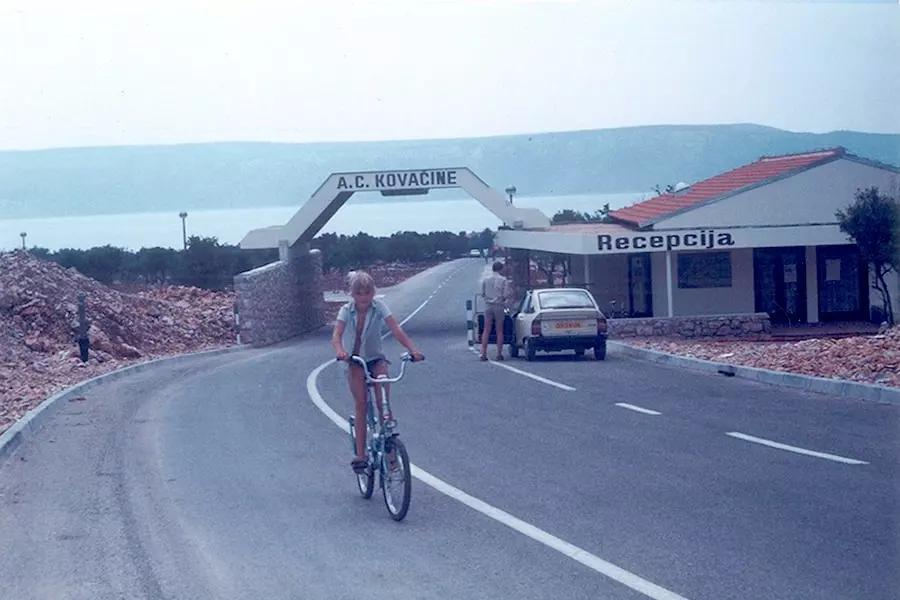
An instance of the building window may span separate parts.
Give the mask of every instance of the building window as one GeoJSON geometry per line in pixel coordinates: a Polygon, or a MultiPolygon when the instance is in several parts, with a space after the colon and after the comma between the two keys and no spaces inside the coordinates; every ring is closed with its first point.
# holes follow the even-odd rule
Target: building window
{"type": "Polygon", "coordinates": [[[732,287],[732,265],[730,252],[704,252],[696,253],[679,254],[677,263],[678,287],[685,289],[732,287]]]}

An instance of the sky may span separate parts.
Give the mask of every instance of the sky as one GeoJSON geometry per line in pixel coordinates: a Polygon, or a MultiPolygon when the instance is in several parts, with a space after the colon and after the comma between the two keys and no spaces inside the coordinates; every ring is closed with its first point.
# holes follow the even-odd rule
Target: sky
{"type": "Polygon", "coordinates": [[[896,2],[825,2],[805,0],[595,0],[322,1],[296,2],[267,0],[161,1],[146,4],[86,1],[0,0],[0,149],[234,141],[302,142],[442,138],[666,124],[756,123],[796,131],[819,132],[847,129],[883,133],[900,133],[900,4],[896,2]]]}

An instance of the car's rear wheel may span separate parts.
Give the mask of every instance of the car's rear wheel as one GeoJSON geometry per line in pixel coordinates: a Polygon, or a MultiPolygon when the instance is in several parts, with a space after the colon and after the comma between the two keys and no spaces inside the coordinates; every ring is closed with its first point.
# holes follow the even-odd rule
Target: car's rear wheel
{"type": "Polygon", "coordinates": [[[517,343],[514,339],[509,345],[510,356],[516,359],[519,355],[519,349],[517,343]]]}
{"type": "Polygon", "coordinates": [[[524,340],[524,349],[527,361],[533,361],[535,357],[536,353],[536,349],[533,342],[529,337],[524,340]]]}
{"type": "Polygon", "coordinates": [[[598,342],[594,347],[594,356],[596,360],[605,360],[606,356],[607,346],[605,339],[598,342]]]}

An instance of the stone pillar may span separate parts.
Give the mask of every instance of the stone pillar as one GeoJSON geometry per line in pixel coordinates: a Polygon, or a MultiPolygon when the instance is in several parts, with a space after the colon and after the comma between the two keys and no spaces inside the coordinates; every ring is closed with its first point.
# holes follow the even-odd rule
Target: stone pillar
{"type": "Polygon", "coordinates": [[[321,327],[325,322],[325,305],[322,284],[322,258],[319,250],[309,250],[308,244],[289,246],[285,241],[279,244],[279,260],[250,271],[238,274],[234,279],[236,299],[241,317],[241,342],[259,347],[283,341],[321,327]]]}

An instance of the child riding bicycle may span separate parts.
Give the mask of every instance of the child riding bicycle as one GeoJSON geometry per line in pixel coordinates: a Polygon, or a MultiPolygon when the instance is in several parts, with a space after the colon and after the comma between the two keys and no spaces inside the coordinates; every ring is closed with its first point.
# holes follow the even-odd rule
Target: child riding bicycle
{"type": "MultiPolygon", "coordinates": [[[[360,365],[349,360],[350,355],[361,356],[372,376],[388,375],[388,361],[385,356],[382,344],[382,324],[386,324],[395,337],[409,352],[416,361],[423,359],[423,355],[416,349],[412,341],[398,323],[388,307],[383,301],[375,299],[375,283],[371,276],[363,271],[354,271],[349,278],[349,286],[352,299],[340,308],[333,330],[332,345],[338,359],[349,362],[347,367],[349,387],[355,403],[356,456],[351,464],[355,473],[362,473],[368,468],[368,459],[365,451],[366,437],[366,384],[365,373],[360,365]],[[347,346],[353,349],[349,354],[346,350],[347,346]],[[345,344],[345,340],[353,344],[345,344]]],[[[382,393],[389,394],[389,386],[385,384],[375,385],[377,404],[380,413],[382,393]]]]}

